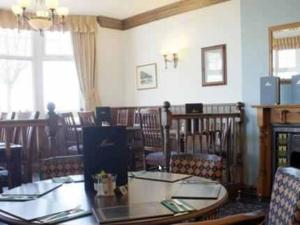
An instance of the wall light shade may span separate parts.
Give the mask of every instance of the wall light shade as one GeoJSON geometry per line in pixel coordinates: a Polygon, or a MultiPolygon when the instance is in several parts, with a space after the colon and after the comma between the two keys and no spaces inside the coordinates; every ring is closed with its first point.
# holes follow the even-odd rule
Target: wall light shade
{"type": "Polygon", "coordinates": [[[173,63],[174,68],[177,68],[178,62],[179,60],[178,55],[177,53],[173,53],[171,54],[165,54],[163,55],[165,64],[165,69],[169,68],[168,67],[168,63],[173,63]]]}

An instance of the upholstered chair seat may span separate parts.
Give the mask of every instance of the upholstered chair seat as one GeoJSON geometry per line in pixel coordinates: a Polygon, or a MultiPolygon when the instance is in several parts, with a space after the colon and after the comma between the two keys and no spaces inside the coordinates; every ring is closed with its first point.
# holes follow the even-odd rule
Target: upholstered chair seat
{"type": "Polygon", "coordinates": [[[221,180],[223,167],[222,158],[216,155],[210,154],[176,154],[171,157],[170,166],[170,171],[174,173],[188,174],[191,175],[195,176],[199,176],[215,180],[221,180]]]}
{"type": "Polygon", "coordinates": [[[70,156],[63,156],[53,157],[45,159],[40,160],[40,178],[41,180],[45,179],[49,179],[54,177],[58,177],[72,175],[83,174],[84,170],[83,156],[81,155],[74,155],[70,156]]]}

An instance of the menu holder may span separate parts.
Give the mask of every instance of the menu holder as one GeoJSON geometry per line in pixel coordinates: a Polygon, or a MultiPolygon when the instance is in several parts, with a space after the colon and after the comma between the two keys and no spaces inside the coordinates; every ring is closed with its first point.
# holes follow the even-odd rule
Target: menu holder
{"type": "Polygon", "coordinates": [[[0,202],[5,201],[17,202],[21,202],[34,200],[38,197],[32,196],[8,196],[10,195],[6,196],[0,195],[0,202]]]}
{"type": "Polygon", "coordinates": [[[49,201],[49,199],[39,198],[33,201],[19,202],[10,203],[12,202],[1,202],[0,212],[23,221],[35,221],[39,219],[45,218],[59,214],[61,214],[61,218],[64,215],[68,215],[70,216],[80,211],[88,211],[85,209],[81,209],[80,202],[75,202],[73,201],[69,202],[49,201]],[[36,210],[30,210],[34,208],[36,210]],[[69,211],[71,213],[65,213],[69,211]]]}
{"type": "Polygon", "coordinates": [[[145,171],[136,171],[138,172],[133,172],[129,173],[129,176],[134,178],[141,179],[152,180],[156,181],[169,182],[171,183],[176,182],[181,180],[186,179],[192,176],[193,175],[180,174],[164,172],[154,171],[155,172],[145,171]]]}
{"type": "Polygon", "coordinates": [[[128,205],[111,207],[101,208],[94,208],[92,209],[93,213],[97,220],[99,224],[110,222],[118,222],[132,220],[144,219],[157,217],[170,216],[174,214],[172,211],[160,204],[160,202],[145,202],[147,203],[143,203],[133,204],[129,206],[128,205]]]}
{"type": "Polygon", "coordinates": [[[182,183],[176,190],[176,191],[173,195],[172,193],[172,198],[179,199],[217,199],[219,196],[221,185],[216,183],[182,183]]]}
{"type": "Polygon", "coordinates": [[[14,196],[17,200],[17,197],[23,196],[23,197],[27,196],[28,198],[32,197],[33,198],[37,198],[42,196],[58,188],[63,184],[59,183],[51,183],[43,181],[39,181],[41,182],[37,182],[28,184],[23,184],[23,185],[9,190],[3,193],[2,194],[3,197],[9,197],[14,198],[14,196]]]}

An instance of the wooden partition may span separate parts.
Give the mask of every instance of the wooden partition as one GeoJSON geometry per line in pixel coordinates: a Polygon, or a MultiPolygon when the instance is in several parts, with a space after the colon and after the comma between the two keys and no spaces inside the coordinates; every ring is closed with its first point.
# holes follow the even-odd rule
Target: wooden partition
{"type": "Polygon", "coordinates": [[[224,164],[223,177],[223,182],[233,184],[241,184],[243,176],[243,156],[242,152],[243,148],[244,116],[244,105],[241,103],[237,103],[234,108],[230,107],[221,113],[223,109],[215,106],[216,111],[213,111],[214,107],[207,108],[206,111],[210,113],[185,114],[181,113],[181,114],[172,113],[168,114],[171,122],[171,129],[176,125],[176,133],[178,138],[177,143],[178,149],[183,152],[194,154],[203,153],[220,155],[223,159],[224,164]]]}
{"type": "Polygon", "coordinates": [[[166,161],[169,162],[169,158],[168,154],[170,149],[174,150],[174,146],[171,142],[175,134],[177,138],[176,149],[179,151],[193,153],[191,154],[204,153],[216,154],[223,157],[225,166],[223,175],[225,183],[236,184],[242,184],[243,172],[244,117],[244,103],[212,104],[203,104],[203,113],[199,114],[185,114],[185,105],[171,105],[166,101],[163,106],[151,106],[129,107],[112,107],[112,114],[113,124],[116,124],[118,110],[128,110],[128,126],[139,125],[138,111],[143,108],[151,108],[162,107],[162,125],[164,129],[164,149],[166,156],[166,161]],[[188,123],[191,126],[188,130],[188,123]]]}
{"type": "Polygon", "coordinates": [[[58,127],[58,117],[54,111],[54,105],[52,105],[47,109],[49,110],[47,119],[16,120],[1,120],[0,123],[1,138],[0,142],[5,142],[5,151],[6,161],[10,163],[11,153],[11,143],[18,144],[22,145],[22,151],[23,177],[23,181],[28,182],[32,180],[32,171],[33,161],[36,161],[42,157],[47,157],[59,154],[58,153],[58,143],[56,142],[56,138],[58,127]]]}

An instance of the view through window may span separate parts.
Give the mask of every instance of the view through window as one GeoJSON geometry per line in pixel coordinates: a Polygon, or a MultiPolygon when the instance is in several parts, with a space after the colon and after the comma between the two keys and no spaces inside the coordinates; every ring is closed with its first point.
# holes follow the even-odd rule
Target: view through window
{"type": "Polygon", "coordinates": [[[70,32],[46,32],[42,37],[38,32],[24,31],[20,31],[8,29],[0,29],[0,112],[40,110],[39,111],[44,112],[48,102],[54,102],[58,111],[78,111],[80,108],[80,93],[78,80],[75,65],[71,37],[70,32]]]}

